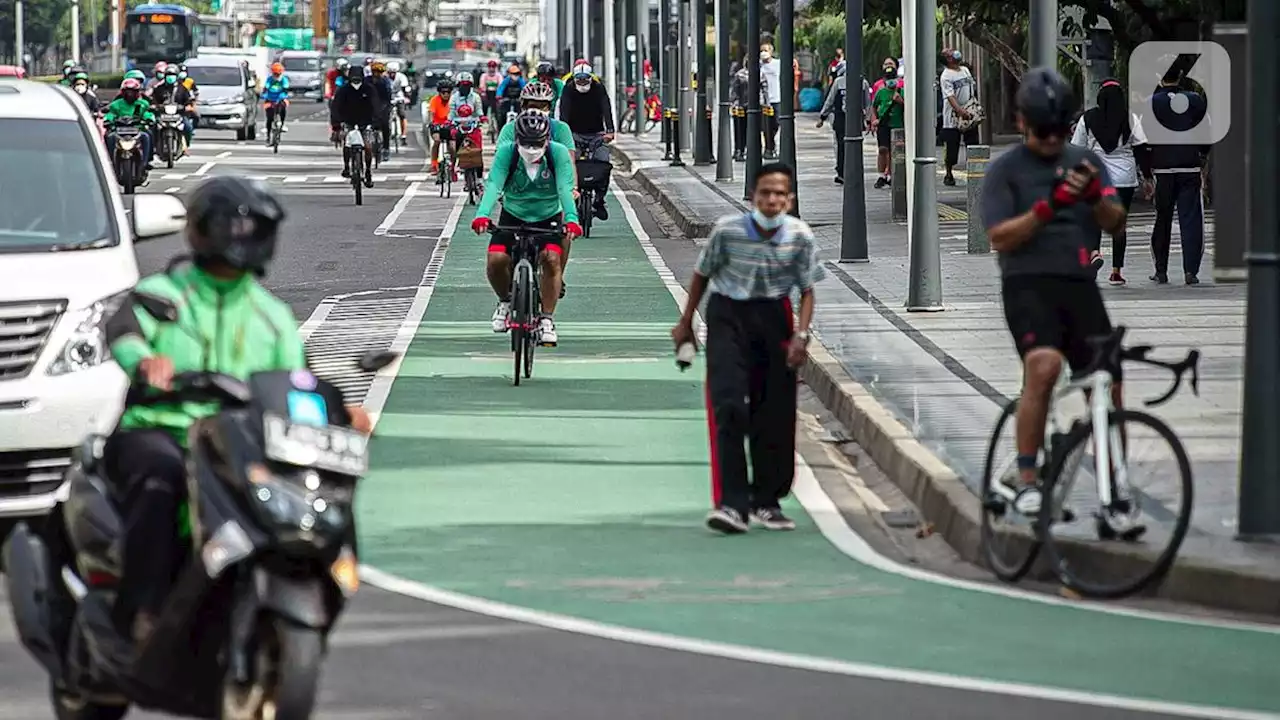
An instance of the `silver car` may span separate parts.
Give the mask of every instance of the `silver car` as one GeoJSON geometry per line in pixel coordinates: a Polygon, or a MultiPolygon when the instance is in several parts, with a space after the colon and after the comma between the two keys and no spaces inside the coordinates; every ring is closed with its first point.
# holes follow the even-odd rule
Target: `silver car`
{"type": "Polygon", "coordinates": [[[324,84],[325,70],[322,53],[315,51],[283,51],[277,59],[283,66],[293,96],[320,102],[324,101],[324,84]]]}
{"type": "Polygon", "coordinates": [[[213,56],[192,58],[186,62],[189,75],[195,82],[199,92],[197,106],[200,127],[205,128],[234,130],[239,141],[256,139],[256,127],[260,111],[258,101],[257,84],[246,62],[236,57],[211,55],[213,56]]]}

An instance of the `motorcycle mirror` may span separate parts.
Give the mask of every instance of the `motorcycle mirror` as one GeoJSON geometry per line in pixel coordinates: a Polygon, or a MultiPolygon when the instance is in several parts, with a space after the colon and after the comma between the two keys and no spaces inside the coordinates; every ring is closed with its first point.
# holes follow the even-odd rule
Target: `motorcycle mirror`
{"type": "Polygon", "coordinates": [[[376,372],[390,365],[398,359],[399,355],[395,352],[383,350],[374,350],[366,353],[359,359],[358,366],[362,371],[369,372],[376,372]]]}
{"type": "Polygon", "coordinates": [[[160,322],[176,322],[178,318],[178,309],[175,303],[166,298],[141,291],[134,290],[131,295],[135,304],[141,307],[151,316],[160,322]]]}

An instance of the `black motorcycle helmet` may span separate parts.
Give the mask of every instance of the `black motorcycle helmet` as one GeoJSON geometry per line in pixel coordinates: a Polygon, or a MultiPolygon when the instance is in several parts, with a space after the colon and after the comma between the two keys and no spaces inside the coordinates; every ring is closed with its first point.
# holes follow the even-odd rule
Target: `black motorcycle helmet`
{"type": "Polygon", "coordinates": [[[436,88],[439,93],[451,92],[454,88],[454,81],[448,78],[444,78],[439,81],[436,88]]]}
{"type": "Polygon", "coordinates": [[[1077,110],[1076,101],[1070,85],[1057,71],[1046,67],[1029,69],[1023,77],[1015,98],[1016,109],[1021,116],[1026,129],[1039,137],[1054,135],[1066,135],[1077,110]]]}
{"type": "Polygon", "coordinates": [[[226,174],[205,180],[192,192],[187,205],[187,236],[196,264],[221,263],[236,269],[263,275],[274,255],[278,229],[286,214],[283,207],[265,183],[226,174]]]}
{"type": "Polygon", "coordinates": [[[523,111],[516,117],[515,140],[518,146],[529,148],[545,147],[550,139],[550,123],[548,117],[539,111],[523,111]]]}
{"type": "Polygon", "coordinates": [[[348,67],[346,73],[346,77],[349,82],[363,82],[365,77],[364,71],[362,66],[355,66],[353,65],[348,67]]]}

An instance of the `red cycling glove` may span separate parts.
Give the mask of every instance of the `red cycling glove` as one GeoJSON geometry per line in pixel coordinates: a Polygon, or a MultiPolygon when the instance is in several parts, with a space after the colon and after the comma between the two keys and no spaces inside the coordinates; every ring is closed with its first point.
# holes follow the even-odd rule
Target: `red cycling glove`
{"type": "Polygon", "coordinates": [[[492,224],[490,219],[486,217],[477,217],[472,222],[471,227],[474,232],[478,234],[482,234],[488,231],[492,224]]]}
{"type": "Polygon", "coordinates": [[[580,237],[583,235],[583,231],[580,225],[574,222],[569,222],[565,224],[565,233],[574,237],[580,237]]]}

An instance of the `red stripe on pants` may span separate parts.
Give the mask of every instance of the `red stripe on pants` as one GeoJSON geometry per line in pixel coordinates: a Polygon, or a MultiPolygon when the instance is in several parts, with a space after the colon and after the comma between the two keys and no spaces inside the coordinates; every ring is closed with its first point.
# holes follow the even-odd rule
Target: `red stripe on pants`
{"type": "Polygon", "coordinates": [[[706,408],[710,448],[710,462],[713,506],[720,507],[722,492],[720,462],[717,444],[717,428],[714,409],[708,383],[704,393],[706,408]]]}

